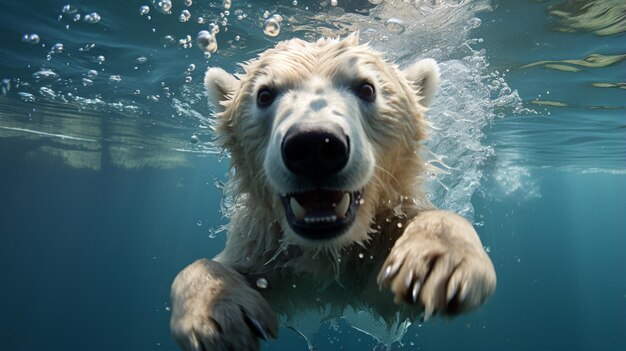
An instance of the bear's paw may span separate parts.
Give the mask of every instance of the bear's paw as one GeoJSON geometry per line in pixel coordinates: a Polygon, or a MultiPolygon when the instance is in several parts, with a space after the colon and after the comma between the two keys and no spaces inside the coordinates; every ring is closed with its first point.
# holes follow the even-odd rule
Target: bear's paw
{"type": "Polygon", "coordinates": [[[183,270],[176,278],[172,286],[172,297],[173,305],[170,326],[173,335],[180,347],[187,351],[223,351],[231,350],[254,351],[260,349],[259,339],[276,338],[278,333],[278,320],[275,314],[262,296],[247,284],[243,276],[225,265],[214,261],[204,259],[197,261],[183,270]]]}
{"type": "Polygon", "coordinates": [[[394,301],[416,308],[415,312],[423,312],[423,321],[427,320],[434,314],[438,314],[451,316],[474,309],[479,306],[494,292],[496,284],[495,270],[471,224],[458,215],[441,211],[426,211],[415,218],[395,244],[380,271],[377,280],[380,287],[389,287],[394,296],[394,301]]]}

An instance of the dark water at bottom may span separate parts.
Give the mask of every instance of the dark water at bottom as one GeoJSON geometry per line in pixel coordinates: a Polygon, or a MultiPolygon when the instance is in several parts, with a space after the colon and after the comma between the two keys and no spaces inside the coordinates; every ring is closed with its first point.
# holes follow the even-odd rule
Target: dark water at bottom
{"type": "MultiPolygon", "coordinates": [[[[224,173],[226,165],[209,158],[198,158],[195,168],[129,171],[105,167],[99,172],[73,169],[52,163],[30,163],[12,156],[14,149],[2,147],[0,165],[0,261],[2,285],[0,289],[0,350],[175,350],[175,346],[169,335],[169,284],[180,269],[198,257],[211,257],[223,248],[224,234],[209,238],[209,229],[221,223],[219,211],[220,195],[213,182],[224,173]]],[[[413,325],[404,338],[404,348],[394,344],[393,349],[426,350],[626,350],[626,239],[625,176],[602,173],[584,174],[541,169],[532,173],[540,198],[503,197],[490,193],[493,187],[488,179],[473,199],[477,220],[485,223],[478,228],[484,245],[488,246],[498,274],[498,291],[484,308],[454,320],[435,319],[420,327],[413,325]]],[[[336,330],[324,325],[314,341],[319,350],[373,350],[375,345],[371,338],[340,323],[336,330]]],[[[306,350],[306,343],[290,330],[282,328],[280,340],[264,345],[265,350],[306,350]]],[[[12,141],[12,148],[24,144],[12,141]]]]}

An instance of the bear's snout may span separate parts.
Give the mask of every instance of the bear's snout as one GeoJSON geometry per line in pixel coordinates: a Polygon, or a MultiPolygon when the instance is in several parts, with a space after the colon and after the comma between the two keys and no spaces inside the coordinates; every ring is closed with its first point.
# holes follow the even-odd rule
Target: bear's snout
{"type": "Polygon", "coordinates": [[[340,125],[332,122],[326,122],[324,123],[298,123],[290,127],[287,131],[283,139],[281,148],[282,158],[287,169],[295,174],[315,178],[322,178],[334,175],[343,169],[348,162],[350,150],[349,138],[344,132],[340,125]]]}

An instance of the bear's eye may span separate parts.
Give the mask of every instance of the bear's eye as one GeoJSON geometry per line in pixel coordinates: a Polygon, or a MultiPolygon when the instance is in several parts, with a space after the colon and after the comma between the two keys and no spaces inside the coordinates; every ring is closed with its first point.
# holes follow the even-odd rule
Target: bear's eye
{"type": "Polygon", "coordinates": [[[275,96],[275,92],[269,88],[267,87],[263,87],[258,91],[257,96],[257,103],[258,107],[263,108],[267,107],[273,103],[275,96]]]}
{"type": "Polygon", "coordinates": [[[375,97],[375,91],[374,87],[371,83],[367,82],[364,82],[359,85],[357,89],[357,93],[359,97],[369,102],[374,101],[375,97]]]}

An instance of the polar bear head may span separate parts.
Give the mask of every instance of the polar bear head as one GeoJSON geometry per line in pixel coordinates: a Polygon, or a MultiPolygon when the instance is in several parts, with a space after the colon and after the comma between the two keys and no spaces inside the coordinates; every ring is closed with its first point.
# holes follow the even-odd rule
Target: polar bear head
{"type": "Polygon", "coordinates": [[[376,216],[408,199],[419,197],[419,177],[424,167],[419,157],[420,142],[425,138],[423,114],[433,98],[439,81],[439,73],[436,61],[429,59],[421,60],[400,71],[367,45],[359,45],[356,33],[344,39],[322,39],[312,43],[296,39],[282,42],[261,54],[259,58],[243,65],[245,74],[232,75],[219,68],[211,68],[206,72],[205,83],[209,98],[217,110],[217,140],[231,155],[238,195],[242,195],[251,216],[267,216],[280,225],[282,241],[308,247],[340,247],[368,240],[376,216]]]}

